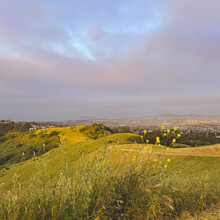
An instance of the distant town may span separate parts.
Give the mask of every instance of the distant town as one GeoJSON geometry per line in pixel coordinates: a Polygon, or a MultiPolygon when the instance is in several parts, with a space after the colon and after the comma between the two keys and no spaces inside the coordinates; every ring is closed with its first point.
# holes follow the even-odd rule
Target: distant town
{"type": "Polygon", "coordinates": [[[165,127],[170,129],[174,126],[177,126],[179,130],[184,131],[190,131],[190,130],[206,132],[213,132],[220,133],[220,116],[214,116],[192,115],[185,115],[181,116],[177,115],[159,115],[159,116],[132,118],[107,119],[90,118],[86,118],[77,120],[59,121],[37,122],[14,122],[10,120],[0,120],[0,125],[7,124],[14,124],[14,126],[19,125],[19,129],[23,126],[24,130],[28,131],[48,128],[59,127],[76,126],[91,125],[95,123],[102,123],[111,128],[119,128],[127,126],[132,130],[137,130],[143,129],[156,130],[160,129],[161,125],[165,126],[165,127]]]}
{"type": "MultiPolygon", "coordinates": [[[[83,126],[87,126],[99,124],[103,124],[111,129],[115,133],[131,133],[139,135],[143,135],[143,130],[146,130],[148,134],[148,137],[151,143],[155,143],[155,137],[161,135],[161,126],[165,127],[164,133],[168,129],[172,130],[176,125],[178,128],[178,132],[182,136],[177,140],[177,144],[184,144],[186,146],[193,146],[191,147],[215,144],[220,143],[220,117],[218,116],[187,115],[183,116],[175,115],[158,115],[160,116],[146,117],[132,118],[110,119],[85,118],[77,120],[60,121],[36,122],[16,122],[9,120],[0,120],[0,141],[4,139],[4,134],[12,132],[30,132],[41,129],[60,127],[83,126]]],[[[183,146],[177,145],[177,147],[183,147],[183,146]]]]}

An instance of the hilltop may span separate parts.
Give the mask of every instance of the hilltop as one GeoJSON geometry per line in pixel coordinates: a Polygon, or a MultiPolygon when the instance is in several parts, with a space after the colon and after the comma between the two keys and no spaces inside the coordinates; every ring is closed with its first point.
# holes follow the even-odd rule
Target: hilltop
{"type": "Polygon", "coordinates": [[[65,157],[71,158],[71,163],[76,160],[77,160],[80,154],[79,152],[84,153],[92,152],[105,144],[113,143],[124,144],[134,143],[134,140],[130,137],[138,137],[134,134],[111,134],[108,127],[95,126],[79,126],[75,127],[51,128],[23,133],[9,133],[4,136],[5,141],[0,144],[1,159],[0,159],[2,168],[7,169],[5,178],[13,179],[11,178],[15,173],[19,174],[21,179],[30,179],[32,175],[38,172],[38,168],[36,168],[36,162],[46,159],[48,167],[48,172],[52,174],[60,170],[65,163],[65,157]],[[104,133],[109,131],[108,135],[104,133]],[[98,130],[95,131],[94,127],[98,130]]]}
{"type": "Polygon", "coordinates": [[[2,172],[0,178],[0,192],[4,195],[0,200],[0,218],[21,219],[38,219],[40,215],[42,219],[68,219],[113,219],[126,218],[131,219],[136,217],[148,219],[174,219],[186,216],[199,215],[201,211],[217,207],[220,200],[220,175],[219,171],[220,161],[220,145],[190,148],[186,146],[167,150],[163,147],[142,143],[141,136],[130,133],[117,133],[102,124],[95,124],[91,126],[82,126],[58,128],[49,128],[26,132],[7,133],[0,145],[0,155],[15,155],[2,164],[2,172]],[[13,160],[15,156],[19,158],[17,162],[13,160]],[[36,153],[32,154],[33,146],[36,153]]]}

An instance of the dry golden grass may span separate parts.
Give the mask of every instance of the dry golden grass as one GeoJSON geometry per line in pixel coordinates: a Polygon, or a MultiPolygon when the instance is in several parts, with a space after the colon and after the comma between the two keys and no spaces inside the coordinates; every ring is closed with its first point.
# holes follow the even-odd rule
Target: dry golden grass
{"type": "Polygon", "coordinates": [[[169,148],[168,152],[164,146],[164,148],[154,147],[154,145],[128,144],[126,145],[117,145],[113,147],[112,146],[112,150],[131,151],[137,151],[141,149],[142,149],[142,152],[147,152],[151,146],[153,148],[153,152],[157,153],[162,152],[166,152],[166,154],[181,155],[185,155],[204,156],[220,156],[220,144],[213,145],[207,146],[198,147],[186,148],[169,148]]]}
{"type": "Polygon", "coordinates": [[[59,130],[59,134],[62,138],[63,144],[56,148],[44,154],[21,163],[10,166],[5,175],[1,178],[0,185],[5,196],[0,197],[0,219],[64,219],[89,219],[177,219],[182,216],[186,219],[193,219],[192,216],[198,215],[196,219],[216,219],[219,214],[218,209],[199,215],[197,214],[202,210],[209,209],[212,204],[218,204],[220,195],[219,190],[220,157],[197,157],[197,155],[206,154],[218,155],[220,145],[186,149],[176,149],[164,150],[165,148],[142,144],[127,144],[131,134],[116,134],[92,141],[83,136],[78,127],[59,130]],[[113,145],[119,142],[119,137],[121,145],[113,145]]]}
{"type": "Polygon", "coordinates": [[[187,212],[183,213],[184,219],[187,220],[216,220],[220,219],[220,203],[216,205],[215,205],[211,208],[207,210],[202,212],[200,215],[192,216],[187,212]]]}
{"type": "Polygon", "coordinates": [[[168,152],[177,153],[183,154],[204,155],[216,155],[220,156],[220,144],[216,144],[216,145],[205,146],[201,147],[185,148],[174,149],[170,149],[170,151],[168,152]]]}

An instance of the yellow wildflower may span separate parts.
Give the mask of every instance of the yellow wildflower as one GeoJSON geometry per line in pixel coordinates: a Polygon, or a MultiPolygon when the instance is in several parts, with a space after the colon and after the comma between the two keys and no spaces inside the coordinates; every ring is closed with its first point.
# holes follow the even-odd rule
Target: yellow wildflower
{"type": "Polygon", "coordinates": [[[165,136],[168,134],[164,133],[164,137],[165,136]]]}
{"type": "Polygon", "coordinates": [[[178,129],[177,126],[174,126],[174,131],[176,131],[178,129]]]}
{"type": "Polygon", "coordinates": [[[144,134],[148,133],[146,132],[148,131],[144,130],[144,134]]]}
{"type": "Polygon", "coordinates": [[[149,140],[146,140],[146,143],[149,143],[149,140]]]}
{"type": "Polygon", "coordinates": [[[174,139],[173,138],[172,143],[175,143],[176,141],[176,139],[174,139]]]}
{"type": "Polygon", "coordinates": [[[161,129],[164,130],[165,128],[165,126],[161,126],[161,129]]]}
{"type": "Polygon", "coordinates": [[[158,137],[156,137],[156,143],[160,144],[158,143],[160,143],[160,138],[158,137]]]}
{"type": "Polygon", "coordinates": [[[168,165],[164,165],[164,168],[168,167],[166,166],[168,165]]]}
{"type": "Polygon", "coordinates": [[[136,159],[136,155],[135,157],[134,155],[132,160],[135,161],[136,159]]]}
{"type": "Polygon", "coordinates": [[[166,149],[167,150],[169,150],[168,146],[166,149]]]}
{"type": "Polygon", "coordinates": [[[167,159],[167,163],[170,163],[171,161],[171,159],[167,159]]]}
{"type": "Polygon", "coordinates": [[[158,159],[154,159],[154,162],[158,161],[156,160],[158,159]]]}
{"type": "Polygon", "coordinates": [[[181,137],[181,134],[177,134],[177,138],[181,137]]]}
{"type": "Polygon", "coordinates": [[[170,129],[168,129],[167,132],[168,135],[170,133],[170,129]]]}

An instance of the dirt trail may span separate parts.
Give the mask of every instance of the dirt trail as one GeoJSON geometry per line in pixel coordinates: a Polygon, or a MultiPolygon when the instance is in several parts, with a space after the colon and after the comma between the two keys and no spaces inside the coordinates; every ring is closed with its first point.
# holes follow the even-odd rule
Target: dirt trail
{"type": "MultiPolygon", "coordinates": [[[[164,153],[166,152],[157,152],[155,151],[156,152],[152,151],[154,152],[149,152],[155,154],[159,154],[174,155],[189,156],[200,156],[215,157],[220,157],[220,155],[206,154],[197,154],[187,153],[189,154],[185,153],[181,153],[169,152],[164,153]]],[[[130,151],[135,152],[140,151],[146,153],[150,153],[148,152],[150,151],[143,150],[127,149],[119,149],[111,148],[111,150],[122,151],[130,151]]]]}

